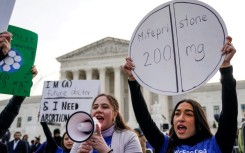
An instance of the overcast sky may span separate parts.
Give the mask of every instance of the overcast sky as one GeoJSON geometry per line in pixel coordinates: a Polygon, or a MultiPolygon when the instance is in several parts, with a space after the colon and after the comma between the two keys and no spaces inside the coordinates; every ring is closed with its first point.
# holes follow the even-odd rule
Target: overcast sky
{"type": "MultiPolygon", "coordinates": [[[[39,38],[35,63],[39,71],[39,76],[33,80],[35,84],[41,77],[49,79],[47,76],[54,76],[54,79],[60,79],[55,75],[50,75],[59,73],[59,64],[56,60],[57,57],[94,42],[109,36],[122,39],[130,40],[135,29],[138,24],[145,15],[156,7],[168,1],[164,0],[16,0],[14,10],[11,17],[10,24],[30,30],[37,33],[39,38]]],[[[216,10],[222,17],[226,25],[229,35],[233,37],[233,43],[237,50],[237,53],[232,62],[234,66],[234,76],[239,80],[245,80],[245,74],[244,70],[245,62],[245,56],[244,37],[245,33],[242,14],[245,14],[245,9],[243,7],[242,1],[234,0],[202,0],[203,2],[208,4],[216,10]]],[[[218,75],[217,75],[210,81],[218,81],[218,75]]]]}

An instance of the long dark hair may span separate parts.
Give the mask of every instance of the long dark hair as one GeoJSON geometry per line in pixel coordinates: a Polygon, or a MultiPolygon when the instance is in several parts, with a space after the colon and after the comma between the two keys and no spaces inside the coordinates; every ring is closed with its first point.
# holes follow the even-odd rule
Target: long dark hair
{"type": "Polygon", "coordinates": [[[92,106],[97,99],[98,98],[103,96],[107,98],[109,102],[112,106],[114,111],[119,113],[117,115],[114,122],[115,124],[115,130],[117,131],[121,131],[125,129],[132,130],[126,123],[122,117],[119,111],[119,104],[115,97],[111,95],[106,94],[102,93],[104,94],[99,94],[94,100],[92,104],[92,106]]]}
{"type": "Polygon", "coordinates": [[[65,135],[67,135],[67,132],[64,132],[62,136],[61,146],[63,150],[67,151],[65,152],[70,152],[71,149],[66,148],[64,144],[65,135]]]}
{"type": "Polygon", "coordinates": [[[173,123],[174,115],[176,110],[181,103],[186,102],[192,105],[194,113],[195,123],[196,131],[196,135],[198,135],[198,139],[201,140],[203,140],[207,138],[212,136],[212,134],[209,127],[205,113],[202,107],[197,101],[190,99],[184,99],[177,103],[177,104],[174,109],[172,113],[171,120],[171,124],[172,126],[169,133],[170,136],[170,140],[167,151],[169,153],[173,153],[174,151],[174,149],[177,145],[178,140],[179,140],[174,130],[173,123]]]}

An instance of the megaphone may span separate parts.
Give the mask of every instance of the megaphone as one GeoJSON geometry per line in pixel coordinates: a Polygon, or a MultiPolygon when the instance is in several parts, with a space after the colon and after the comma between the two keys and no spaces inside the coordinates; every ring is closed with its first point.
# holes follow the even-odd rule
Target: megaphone
{"type": "Polygon", "coordinates": [[[79,111],[72,114],[67,121],[66,126],[66,130],[69,138],[75,142],[76,142],[80,143],[85,141],[89,139],[96,130],[96,124],[99,123],[97,119],[94,117],[92,118],[87,112],[81,111],[79,111]]]}

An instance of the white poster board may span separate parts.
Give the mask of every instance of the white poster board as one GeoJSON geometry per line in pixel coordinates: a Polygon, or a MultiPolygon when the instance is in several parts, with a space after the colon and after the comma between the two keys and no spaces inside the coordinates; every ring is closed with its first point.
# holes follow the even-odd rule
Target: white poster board
{"type": "Polygon", "coordinates": [[[227,32],[225,24],[220,15],[210,6],[202,2],[194,0],[175,0],[163,4],[154,9],[143,18],[136,28],[131,38],[129,49],[129,55],[133,60],[135,67],[133,74],[136,79],[142,86],[147,88],[153,92],[164,95],[176,95],[189,92],[201,86],[213,77],[218,70],[223,61],[224,57],[221,54],[221,49],[225,43],[227,32]]]}
{"type": "Polygon", "coordinates": [[[0,0],[0,33],[6,31],[8,27],[12,12],[15,4],[15,0],[0,0]]]}
{"type": "Polygon", "coordinates": [[[44,84],[41,102],[40,105],[39,121],[54,122],[66,122],[68,118],[69,120],[70,115],[78,111],[84,111],[90,114],[92,103],[95,97],[99,94],[100,94],[100,81],[98,80],[64,80],[62,81],[45,81],[44,84]]]}

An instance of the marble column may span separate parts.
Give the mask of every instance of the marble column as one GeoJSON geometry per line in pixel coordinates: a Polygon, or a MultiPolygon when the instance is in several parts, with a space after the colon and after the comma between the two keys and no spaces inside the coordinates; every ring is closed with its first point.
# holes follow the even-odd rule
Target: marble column
{"type": "Polygon", "coordinates": [[[135,116],[134,109],[133,111],[131,96],[130,89],[128,89],[129,93],[128,94],[129,108],[129,117],[128,122],[127,122],[129,127],[134,128],[138,128],[139,126],[135,116]]]}
{"type": "Polygon", "coordinates": [[[66,76],[66,71],[60,71],[60,80],[64,80],[67,79],[66,76]]]}
{"type": "Polygon", "coordinates": [[[73,75],[73,80],[79,80],[79,70],[74,70],[72,71],[73,75]]]}
{"type": "Polygon", "coordinates": [[[113,66],[114,74],[114,95],[118,101],[119,103],[120,110],[119,110],[122,116],[124,116],[124,105],[123,103],[124,101],[122,97],[122,87],[121,89],[122,84],[122,80],[121,67],[119,66],[115,66],[114,68],[113,66]]]}
{"type": "Polygon", "coordinates": [[[168,122],[170,121],[169,114],[169,105],[168,96],[160,95],[158,95],[158,99],[160,106],[161,104],[162,111],[161,109],[161,114],[163,114],[166,118],[168,122]]]}
{"type": "Polygon", "coordinates": [[[88,68],[89,69],[85,69],[86,75],[86,80],[92,80],[92,69],[88,68]]]}
{"type": "Polygon", "coordinates": [[[106,75],[105,77],[106,73],[106,69],[104,66],[103,68],[99,68],[99,76],[101,83],[101,93],[106,93],[106,75]]]}

